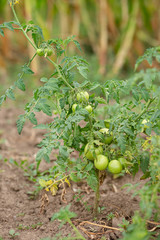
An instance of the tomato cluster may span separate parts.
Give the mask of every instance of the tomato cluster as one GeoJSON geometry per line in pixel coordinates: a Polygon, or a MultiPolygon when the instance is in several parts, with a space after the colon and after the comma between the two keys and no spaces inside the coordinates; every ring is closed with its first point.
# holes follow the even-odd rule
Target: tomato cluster
{"type": "MultiPolygon", "coordinates": [[[[89,97],[89,95],[87,91],[83,91],[78,93],[77,94],[76,98],[77,100],[80,104],[75,103],[72,105],[72,111],[74,114],[78,106],[81,107],[83,106],[81,104],[85,104],[88,103],[89,97]]],[[[83,108],[89,112],[87,113],[92,113],[93,109],[91,105],[88,105],[83,108]]]]}
{"type": "Polygon", "coordinates": [[[37,51],[37,55],[40,56],[51,56],[53,53],[53,49],[50,47],[46,47],[44,48],[38,48],[37,51]]]}

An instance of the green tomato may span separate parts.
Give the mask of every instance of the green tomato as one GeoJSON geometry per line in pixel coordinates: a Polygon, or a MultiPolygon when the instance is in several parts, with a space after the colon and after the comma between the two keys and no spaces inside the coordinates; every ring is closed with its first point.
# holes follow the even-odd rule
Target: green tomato
{"type": "Polygon", "coordinates": [[[102,154],[103,153],[103,149],[102,146],[100,146],[96,148],[95,149],[94,144],[89,144],[89,143],[85,146],[84,153],[87,159],[92,160],[96,159],[95,158],[93,153],[95,152],[96,155],[102,154]]]}
{"type": "Polygon", "coordinates": [[[72,107],[72,111],[74,114],[78,105],[77,104],[73,104],[72,107]]]}
{"type": "Polygon", "coordinates": [[[45,48],[44,51],[47,55],[47,56],[51,56],[53,54],[53,50],[50,48],[45,48]]]}
{"type": "Polygon", "coordinates": [[[105,127],[109,129],[110,125],[110,119],[106,119],[108,120],[104,120],[105,127]]]}
{"type": "Polygon", "coordinates": [[[37,49],[37,55],[40,56],[44,56],[44,54],[45,54],[43,49],[42,48],[38,48],[40,49],[37,49]]]}
{"type": "Polygon", "coordinates": [[[106,144],[110,144],[113,140],[113,136],[111,135],[109,135],[109,129],[107,128],[103,128],[98,131],[104,134],[105,134],[104,137],[104,143],[106,144]]]}
{"type": "Polygon", "coordinates": [[[94,160],[94,164],[97,169],[100,170],[105,170],[107,168],[108,164],[108,158],[106,156],[102,155],[98,155],[96,159],[94,160]]]}
{"type": "Polygon", "coordinates": [[[122,170],[122,164],[117,160],[111,160],[108,165],[108,168],[111,173],[116,174],[120,173],[122,170]]]}
{"type": "Polygon", "coordinates": [[[85,108],[90,114],[93,110],[92,106],[91,105],[87,105],[85,108]]]}
{"type": "Polygon", "coordinates": [[[88,92],[84,91],[77,94],[77,100],[80,102],[85,102],[89,100],[89,96],[88,92]]]}
{"type": "Polygon", "coordinates": [[[118,157],[118,161],[122,164],[120,165],[124,166],[126,165],[126,159],[122,157],[121,157],[119,159],[118,157]]]}

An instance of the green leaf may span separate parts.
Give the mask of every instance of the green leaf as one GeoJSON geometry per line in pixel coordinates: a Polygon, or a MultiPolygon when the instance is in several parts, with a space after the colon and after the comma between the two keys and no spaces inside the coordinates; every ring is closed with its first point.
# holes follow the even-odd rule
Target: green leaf
{"type": "Polygon", "coordinates": [[[90,160],[88,164],[85,168],[86,171],[90,171],[93,167],[93,164],[90,160]]]}
{"type": "Polygon", "coordinates": [[[28,117],[32,124],[33,123],[35,125],[37,125],[37,118],[36,120],[35,115],[32,111],[28,117]]]}
{"type": "Polygon", "coordinates": [[[140,163],[141,170],[143,171],[144,175],[145,174],[148,168],[150,159],[149,154],[150,153],[144,152],[142,156],[141,154],[140,163]]]}
{"type": "Polygon", "coordinates": [[[106,104],[107,103],[106,100],[100,97],[96,97],[94,98],[95,100],[96,101],[101,104],[106,104]]]}
{"type": "Polygon", "coordinates": [[[79,50],[82,51],[82,50],[78,41],[77,40],[73,40],[74,43],[79,50]]]}
{"type": "Polygon", "coordinates": [[[43,77],[39,80],[42,82],[48,82],[48,79],[45,77],[43,77]]]}
{"type": "Polygon", "coordinates": [[[25,115],[20,115],[19,118],[16,123],[17,125],[17,129],[19,134],[21,134],[24,124],[26,120],[24,116],[25,115]]]}
{"type": "Polygon", "coordinates": [[[4,38],[4,33],[3,29],[0,28],[0,36],[1,34],[4,38]]]}
{"type": "Polygon", "coordinates": [[[9,234],[13,236],[15,234],[15,230],[14,229],[10,229],[9,234]]]}
{"type": "Polygon", "coordinates": [[[92,91],[101,86],[99,85],[101,84],[94,82],[96,83],[93,83],[91,89],[90,87],[89,91],[92,91]]]}
{"type": "Polygon", "coordinates": [[[121,149],[122,152],[124,152],[126,148],[126,138],[125,138],[123,133],[121,133],[117,136],[116,137],[118,145],[121,149]]]}
{"type": "Polygon", "coordinates": [[[6,96],[12,100],[15,100],[15,97],[12,89],[10,88],[6,90],[6,96]]]}
{"type": "Polygon", "coordinates": [[[97,178],[95,174],[92,174],[87,177],[87,182],[89,186],[94,190],[92,191],[96,191],[97,185],[98,183],[97,178]]]}
{"type": "Polygon", "coordinates": [[[73,212],[72,212],[69,210],[70,206],[71,205],[67,205],[66,207],[60,209],[60,211],[56,213],[52,216],[51,221],[55,221],[53,220],[58,219],[64,222],[64,223],[68,222],[68,219],[75,218],[77,215],[73,212]]]}
{"type": "Polygon", "coordinates": [[[133,96],[137,102],[138,100],[139,102],[139,94],[136,88],[135,90],[133,87],[132,92],[133,96]]]}
{"type": "Polygon", "coordinates": [[[29,68],[27,64],[26,64],[22,66],[22,72],[24,72],[26,74],[34,74],[34,72],[29,68]]]}
{"type": "Polygon", "coordinates": [[[41,161],[44,156],[45,153],[46,155],[46,148],[42,148],[37,152],[36,156],[36,160],[37,162],[41,161]]]}
{"type": "Polygon", "coordinates": [[[25,91],[26,89],[25,90],[25,85],[22,78],[20,76],[19,78],[16,82],[16,85],[20,90],[25,91]]]}
{"type": "Polygon", "coordinates": [[[37,103],[36,108],[39,108],[37,109],[41,110],[46,114],[49,116],[53,116],[52,115],[51,107],[47,104],[45,103],[46,101],[46,99],[42,99],[37,103]]]}
{"type": "Polygon", "coordinates": [[[78,66],[77,68],[79,72],[83,77],[87,79],[87,75],[88,69],[86,66],[78,66]]]}
{"type": "Polygon", "coordinates": [[[14,29],[11,23],[12,22],[4,22],[4,26],[9,29],[9,30],[14,31],[14,29]]]}
{"type": "Polygon", "coordinates": [[[39,129],[49,129],[49,128],[47,124],[40,124],[34,127],[32,128],[39,129]]]}
{"type": "Polygon", "coordinates": [[[0,107],[5,100],[6,100],[6,96],[4,95],[3,94],[0,98],[0,107]]]}
{"type": "Polygon", "coordinates": [[[32,37],[34,42],[37,47],[41,44],[44,39],[43,33],[41,28],[39,26],[35,25],[34,25],[32,29],[32,37]]]}
{"type": "Polygon", "coordinates": [[[71,180],[75,182],[79,182],[80,180],[75,173],[72,173],[69,175],[71,180]]]}

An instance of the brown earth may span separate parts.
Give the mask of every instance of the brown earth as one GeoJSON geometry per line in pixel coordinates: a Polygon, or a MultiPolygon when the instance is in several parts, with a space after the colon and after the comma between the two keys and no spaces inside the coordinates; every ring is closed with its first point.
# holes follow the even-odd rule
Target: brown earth
{"type": "MultiPolygon", "coordinates": [[[[126,183],[138,183],[142,173],[138,173],[134,179],[128,175],[113,180],[112,176],[108,174],[101,188],[100,213],[98,219],[93,219],[92,209],[94,196],[94,192],[88,187],[86,183],[72,184],[70,188],[67,188],[67,192],[65,197],[67,202],[65,204],[61,198],[62,188],[58,192],[56,196],[51,196],[51,193],[41,191],[34,200],[28,192],[33,192],[35,189],[35,183],[29,180],[28,177],[24,176],[24,172],[20,167],[16,167],[10,160],[15,160],[20,164],[24,159],[29,167],[31,163],[35,163],[35,156],[38,149],[37,145],[42,138],[44,131],[42,130],[32,129],[32,125],[30,123],[26,123],[21,135],[18,135],[16,127],[16,121],[21,110],[12,109],[4,109],[0,110],[0,237],[4,240],[14,239],[10,236],[9,231],[13,229],[20,234],[14,237],[15,240],[39,240],[48,237],[54,237],[59,231],[62,235],[55,239],[66,239],[66,236],[73,231],[70,226],[66,223],[60,230],[59,227],[60,222],[51,220],[52,215],[66,205],[71,204],[71,210],[77,214],[77,218],[71,219],[81,233],[86,239],[109,239],[119,239],[121,236],[120,232],[110,229],[104,228],[98,225],[104,225],[112,227],[119,228],[118,224],[122,223],[122,219],[130,220],[134,213],[139,207],[137,197],[132,198],[132,194],[121,188],[126,183]],[[48,194],[49,203],[45,207],[44,214],[40,213],[41,199],[45,194],[48,194]],[[81,191],[80,195],[83,199],[77,202],[75,196],[79,190],[81,191]],[[109,219],[110,214],[114,214],[113,218],[109,219]],[[98,224],[93,226],[92,223],[98,224]]],[[[56,158],[56,151],[50,164],[43,162],[40,167],[41,171],[46,169],[53,165],[56,158]]],[[[44,123],[49,122],[50,118],[37,114],[39,123],[44,123]]]]}

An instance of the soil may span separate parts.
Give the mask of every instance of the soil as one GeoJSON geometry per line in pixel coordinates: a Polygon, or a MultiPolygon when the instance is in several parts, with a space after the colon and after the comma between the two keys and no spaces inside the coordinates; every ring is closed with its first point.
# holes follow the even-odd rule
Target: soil
{"type": "MultiPolygon", "coordinates": [[[[69,233],[73,232],[68,223],[59,228],[60,222],[56,220],[51,222],[52,215],[69,204],[71,204],[70,210],[78,215],[71,220],[81,233],[87,239],[118,239],[122,236],[120,231],[102,227],[98,225],[103,225],[116,228],[119,228],[118,224],[122,224],[122,219],[130,220],[134,213],[139,207],[139,202],[137,197],[132,197],[132,194],[121,188],[126,183],[138,183],[142,172],[138,173],[134,179],[129,175],[115,179],[108,173],[101,187],[100,212],[98,218],[94,220],[93,213],[93,208],[94,192],[89,188],[85,182],[79,183],[72,183],[71,187],[67,187],[65,196],[66,202],[61,197],[62,189],[59,190],[56,196],[52,196],[50,192],[40,191],[36,197],[32,198],[31,192],[35,191],[35,183],[25,176],[25,171],[11,162],[14,160],[19,164],[26,160],[28,166],[35,162],[35,156],[38,149],[37,145],[43,137],[44,130],[33,129],[31,123],[26,123],[21,135],[18,135],[16,127],[16,121],[19,115],[24,112],[13,108],[0,110],[0,239],[7,240],[11,239],[20,240],[39,240],[44,238],[55,237],[59,232],[62,235],[55,239],[65,239],[69,233]],[[19,235],[14,237],[9,234],[10,229],[14,229],[19,235]],[[83,199],[80,201],[76,201],[76,194],[81,191],[80,195],[83,199]],[[41,211],[41,205],[46,198],[46,203],[44,211],[41,211]],[[114,216],[112,219],[110,216],[114,216]]],[[[54,164],[56,157],[56,151],[52,156],[51,163],[42,162],[39,169],[42,171],[47,169],[54,164]]],[[[45,123],[50,121],[50,118],[38,113],[38,123],[45,123]]]]}

